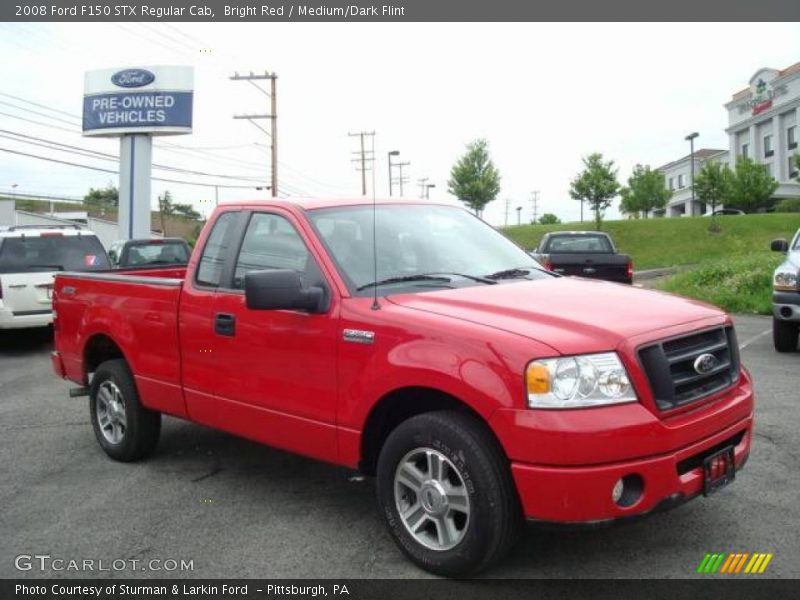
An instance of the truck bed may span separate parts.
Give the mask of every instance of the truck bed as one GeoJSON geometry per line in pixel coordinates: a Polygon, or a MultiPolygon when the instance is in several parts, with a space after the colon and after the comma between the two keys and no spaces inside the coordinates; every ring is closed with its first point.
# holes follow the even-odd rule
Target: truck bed
{"type": "Polygon", "coordinates": [[[145,405],[156,410],[185,417],[185,408],[180,385],[180,353],[178,331],[178,309],[185,267],[155,269],[131,269],[86,273],[67,272],[56,275],[54,287],[54,305],[58,309],[54,318],[55,344],[64,377],[87,385],[84,363],[93,361],[92,351],[103,344],[103,336],[97,334],[100,330],[111,331],[118,340],[124,340],[125,358],[135,376],[138,389],[145,405]]]}

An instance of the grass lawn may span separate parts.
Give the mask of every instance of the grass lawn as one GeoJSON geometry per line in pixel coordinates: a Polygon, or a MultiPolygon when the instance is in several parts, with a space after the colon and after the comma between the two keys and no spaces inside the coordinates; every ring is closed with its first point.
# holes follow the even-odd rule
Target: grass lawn
{"type": "Polygon", "coordinates": [[[719,258],[705,261],[693,269],[675,274],[664,281],[658,288],[670,292],[704,301],[720,307],[729,312],[772,315],[772,283],[773,271],[783,259],[783,255],[767,251],[725,258],[719,258]]]}
{"type": "MultiPolygon", "coordinates": [[[[771,240],[780,237],[790,239],[800,225],[800,213],[773,213],[765,214],[720,216],[716,219],[722,231],[712,234],[708,230],[710,217],[694,217],[622,220],[603,222],[602,230],[610,234],[620,251],[630,255],[637,270],[650,268],[697,264],[707,260],[723,259],[768,251],[771,240]]],[[[545,233],[552,231],[575,230],[594,230],[594,221],[556,225],[525,225],[505,228],[504,233],[525,248],[534,248],[545,233]]]]}

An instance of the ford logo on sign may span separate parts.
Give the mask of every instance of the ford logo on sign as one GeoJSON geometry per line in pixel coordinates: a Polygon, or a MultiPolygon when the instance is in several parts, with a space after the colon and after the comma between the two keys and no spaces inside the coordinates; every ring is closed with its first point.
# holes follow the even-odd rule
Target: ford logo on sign
{"type": "Polygon", "coordinates": [[[155,79],[155,75],[150,71],[143,69],[127,69],[115,73],[111,78],[112,83],[119,87],[130,88],[142,87],[152,83],[155,79]]]}

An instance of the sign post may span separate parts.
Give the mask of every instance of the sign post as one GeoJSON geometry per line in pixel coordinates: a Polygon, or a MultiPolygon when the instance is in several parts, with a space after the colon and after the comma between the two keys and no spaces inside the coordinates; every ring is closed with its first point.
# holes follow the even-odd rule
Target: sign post
{"type": "Polygon", "coordinates": [[[193,68],[178,66],[154,66],[145,68],[105,69],[86,72],[83,105],[83,136],[120,137],[120,165],[118,222],[120,239],[150,238],[151,225],[150,221],[152,150],[152,135],[175,135],[192,133],[193,68]]]}

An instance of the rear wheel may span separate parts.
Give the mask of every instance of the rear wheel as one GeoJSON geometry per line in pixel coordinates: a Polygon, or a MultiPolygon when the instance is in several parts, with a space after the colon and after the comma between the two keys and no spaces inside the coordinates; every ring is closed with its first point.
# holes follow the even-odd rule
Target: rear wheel
{"type": "Polygon", "coordinates": [[[402,551],[419,566],[436,574],[448,576],[463,576],[476,573],[500,559],[513,546],[521,519],[521,511],[507,461],[496,441],[477,418],[454,411],[437,411],[412,417],[397,427],[388,437],[379,457],[377,473],[378,502],[388,530],[402,551]]]}
{"type": "Polygon", "coordinates": [[[109,457],[126,463],[148,456],[154,450],[160,436],[161,414],[147,409],[140,404],[133,377],[125,361],[120,358],[103,362],[97,369],[91,383],[89,401],[91,420],[97,441],[109,457]]]}
{"type": "Polygon", "coordinates": [[[798,339],[798,324],[790,321],[783,321],[773,318],[773,338],[775,350],[784,353],[793,352],[797,349],[798,339]]]}

